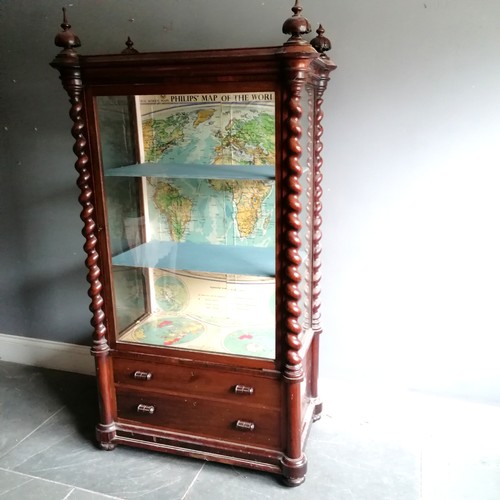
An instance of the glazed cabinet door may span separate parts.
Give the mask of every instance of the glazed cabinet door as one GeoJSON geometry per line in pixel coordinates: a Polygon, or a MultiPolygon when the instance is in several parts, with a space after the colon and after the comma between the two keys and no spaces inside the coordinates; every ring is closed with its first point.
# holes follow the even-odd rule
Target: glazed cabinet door
{"type": "Polygon", "coordinates": [[[272,360],[276,357],[276,186],[276,92],[265,89],[261,91],[244,91],[219,93],[205,92],[128,95],[102,95],[94,97],[106,223],[109,252],[112,307],[116,343],[195,352],[205,352],[272,360]]]}

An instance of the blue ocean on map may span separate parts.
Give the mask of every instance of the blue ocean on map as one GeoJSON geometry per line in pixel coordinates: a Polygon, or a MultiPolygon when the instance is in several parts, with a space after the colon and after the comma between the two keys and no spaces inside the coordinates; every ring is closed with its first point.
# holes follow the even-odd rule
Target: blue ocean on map
{"type": "Polygon", "coordinates": [[[215,157],[215,147],[219,144],[212,134],[201,135],[191,134],[187,136],[187,140],[182,141],[180,144],[172,146],[161,155],[160,162],[166,163],[187,164],[191,163],[208,164],[213,164],[215,157]]]}

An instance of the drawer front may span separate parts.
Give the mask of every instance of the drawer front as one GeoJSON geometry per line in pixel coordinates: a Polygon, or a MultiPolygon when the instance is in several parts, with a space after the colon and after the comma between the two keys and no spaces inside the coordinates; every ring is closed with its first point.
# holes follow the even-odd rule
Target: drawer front
{"type": "Polygon", "coordinates": [[[281,385],[277,379],[261,377],[244,374],[216,371],[212,369],[169,365],[121,358],[113,358],[115,383],[137,389],[156,390],[222,399],[252,405],[258,405],[276,409],[280,408],[281,385]]]}
{"type": "Polygon", "coordinates": [[[166,396],[150,393],[123,391],[119,389],[117,393],[118,419],[124,419],[138,423],[160,427],[165,430],[169,430],[216,438],[234,442],[239,442],[251,445],[279,448],[281,443],[280,430],[280,412],[263,408],[241,404],[229,404],[225,402],[209,400],[189,396],[172,395],[166,396]]]}

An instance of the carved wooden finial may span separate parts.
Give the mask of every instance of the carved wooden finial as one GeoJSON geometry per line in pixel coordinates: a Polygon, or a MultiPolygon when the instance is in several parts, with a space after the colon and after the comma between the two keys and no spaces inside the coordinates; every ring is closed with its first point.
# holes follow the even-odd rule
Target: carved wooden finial
{"type": "Polygon", "coordinates": [[[290,17],[284,22],[282,30],[284,34],[292,35],[286,43],[289,44],[302,44],[307,43],[303,38],[302,40],[302,35],[309,33],[311,30],[311,26],[308,20],[302,16],[302,8],[299,3],[299,0],[295,0],[295,4],[292,8],[293,16],[290,17]]]}
{"type": "Polygon", "coordinates": [[[63,7],[63,21],[61,25],[60,25],[63,31],[57,34],[55,38],[55,45],[63,48],[63,52],[74,52],[74,48],[80,47],[81,45],[80,39],[70,30],[71,26],[67,20],[66,12],[66,8],[63,7]]]}
{"type": "Polygon", "coordinates": [[[331,50],[331,43],[329,39],[323,35],[325,31],[321,24],[320,24],[318,29],[316,30],[317,36],[311,40],[311,44],[315,49],[316,51],[320,53],[322,57],[326,57],[326,53],[325,55],[324,52],[331,50]]]}
{"type": "Polygon", "coordinates": [[[125,41],[126,47],[121,53],[124,54],[137,54],[140,52],[133,48],[133,46],[134,44],[129,35],[126,42],[125,41]]]}

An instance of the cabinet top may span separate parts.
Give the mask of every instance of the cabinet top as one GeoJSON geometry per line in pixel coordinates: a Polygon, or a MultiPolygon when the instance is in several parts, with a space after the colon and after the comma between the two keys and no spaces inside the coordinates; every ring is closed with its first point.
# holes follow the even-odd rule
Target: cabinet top
{"type": "MultiPolygon", "coordinates": [[[[331,48],[331,43],[324,35],[324,30],[321,24],[316,32],[317,36],[309,42],[302,36],[312,31],[308,20],[302,16],[302,9],[299,0],[295,0],[292,10],[293,14],[285,20],[282,29],[283,33],[291,36],[282,46],[268,47],[203,50],[153,52],[141,53],[134,48],[134,43],[129,37],[125,43],[126,47],[120,54],[109,54],[82,56],[75,51],[81,44],[79,37],[73,32],[67,18],[66,9],[63,8],[63,21],[61,25],[62,31],[55,36],[55,45],[62,49],[52,62],[52,66],[60,70],[73,67],[100,68],[125,68],[129,66],[156,66],[171,67],[177,65],[182,67],[191,66],[211,66],[215,68],[220,64],[226,67],[230,64],[238,64],[238,61],[251,60],[254,66],[268,62],[275,65],[276,58],[318,60],[319,66],[328,72],[337,67],[325,53],[331,48]]],[[[205,67],[202,71],[207,72],[205,67]]]]}

